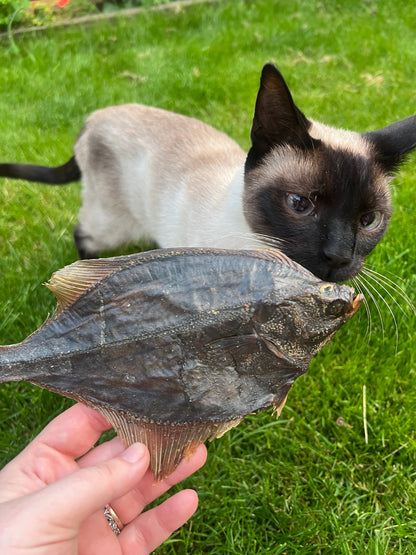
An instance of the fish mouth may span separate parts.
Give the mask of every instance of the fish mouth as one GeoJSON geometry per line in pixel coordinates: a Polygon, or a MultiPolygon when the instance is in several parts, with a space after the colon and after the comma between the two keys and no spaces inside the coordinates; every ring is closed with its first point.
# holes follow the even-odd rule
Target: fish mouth
{"type": "Polygon", "coordinates": [[[355,296],[353,292],[351,294],[351,298],[350,302],[346,305],[346,309],[345,314],[346,318],[349,319],[357,312],[364,299],[364,297],[362,293],[360,293],[356,295],[355,296]]]}

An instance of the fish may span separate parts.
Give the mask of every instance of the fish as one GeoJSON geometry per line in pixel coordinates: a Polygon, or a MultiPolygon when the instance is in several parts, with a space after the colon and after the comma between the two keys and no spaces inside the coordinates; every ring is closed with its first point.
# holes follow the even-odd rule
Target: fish
{"type": "Polygon", "coordinates": [[[54,273],[46,285],[55,294],[57,301],[55,312],[33,333],[20,343],[0,347],[0,383],[27,381],[85,404],[95,409],[107,419],[126,446],[139,440],[149,448],[155,480],[160,480],[173,472],[183,458],[191,455],[200,443],[219,437],[242,421],[246,415],[272,407],[279,416],[295,379],[306,372],[312,358],[358,310],[363,297],[348,286],[322,281],[277,250],[235,250],[196,248],[160,249],[124,256],[77,261],[54,273]]]}

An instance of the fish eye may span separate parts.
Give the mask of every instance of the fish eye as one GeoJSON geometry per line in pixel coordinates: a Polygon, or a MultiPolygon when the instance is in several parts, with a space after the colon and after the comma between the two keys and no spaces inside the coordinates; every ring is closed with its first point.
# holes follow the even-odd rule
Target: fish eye
{"type": "Polygon", "coordinates": [[[359,222],[361,228],[367,231],[373,231],[377,229],[381,224],[383,220],[383,215],[381,211],[373,211],[366,213],[361,216],[359,222]]]}
{"type": "Polygon", "coordinates": [[[307,216],[313,213],[315,209],[315,205],[310,198],[305,197],[294,193],[286,193],[286,201],[287,205],[291,211],[298,215],[303,216],[307,216]]]}
{"type": "Polygon", "coordinates": [[[333,284],[329,283],[324,283],[320,288],[321,293],[328,293],[332,292],[334,288],[333,284]]]}

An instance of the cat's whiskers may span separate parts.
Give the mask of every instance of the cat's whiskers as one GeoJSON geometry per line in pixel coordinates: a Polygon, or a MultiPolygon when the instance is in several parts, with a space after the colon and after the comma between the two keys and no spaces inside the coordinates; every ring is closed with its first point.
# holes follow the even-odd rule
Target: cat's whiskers
{"type": "MultiPolygon", "coordinates": [[[[399,307],[403,314],[407,314],[403,308],[393,295],[388,289],[392,290],[399,297],[404,301],[412,312],[416,315],[416,308],[412,302],[410,298],[402,287],[397,284],[397,282],[389,278],[385,275],[380,273],[366,265],[363,272],[369,277],[375,280],[382,288],[392,299],[398,307],[399,307]]],[[[401,277],[391,274],[395,279],[399,280],[404,281],[401,277]]]]}
{"type": "MultiPolygon", "coordinates": [[[[383,338],[385,335],[385,327],[381,310],[378,301],[381,300],[385,305],[391,316],[394,323],[396,343],[396,351],[398,347],[399,335],[399,329],[396,315],[393,309],[396,306],[404,316],[407,312],[400,301],[404,301],[409,309],[416,314],[416,310],[411,300],[402,287],[399,286],[396,281],[389,278],[375,270],[365,266],[360,275],[356,276],[352,281],[356,287],[366,293],[373,302],[379,316],[382,330],[383,338]]],[[[367,316],[369,313],[366,306],[367,316]]],[[[397,275],[395,279],[400,279],[397,275]]]]}
{"type": "Polygon", "coordinates": [[[367,291],[362,285],[360,281],[357,277],[351,278],[351,280],[354,287],[357,292],[363,294],[363,303],[366,313],[367,317],[367,321],[366,336],[370,337],[372,329],[372,316],[368,301],[365,295],[367,291]]]}
{"type": "MultiPolygon", "coordinates": [[[[382,312],[380,308],[376,298],[373,293],[372,290],[376,292],[380,296],[381,296],[375,287],[371,287],[367,280],[361,274],[355,277],[356,283],[359,283],[363,293],[367,295],[369,299],[373,302],[379,317],[381,327],[381,331],[383,339],[385,335],[385,329],[383,317],[382,312]]],[[[367,307],[370,311],[370,304],[367,298],[367,307]]]]}
{"type": "Polygon", "coordinates": [[[357,278],[362,286],[365,290],[373,302],[379,316],[382,330],[382,335],[384,339],[385,329],[384,322],[382,312],[379,303],[377,302],[380,298],[384,304],[385,304],[392,315],[395,323],[397,323],[388,303],[374,284],[366,277],[364,277],[364,272],[362,272],[357,278]]]}
{"type": "Polygon", "coordinates": [[[365,264],[364,268],[367,270],[373,271],[377,274],[385,278],[387,278],[387,276],[391,276],[392,279],[390,281],[395,285],[397,285],[395,280],[400,281],[403,283],[405,282],[405,279],[392,272],[383,269],[383,274],[380,273],[375,270],[376,266],[366,261],[365,264]]]}
{"type": "MultiPolygon", "coordinates": [[[[380,292],[377,288],[370,280],[368,273],[364,278],[364,271],[361,276],[360,275],[361,280],[366,282],[369,288],[370,288],[377,294],[388,310],[391,316],[394,323],[395,331],[396,352],[398,348],[399,334],[397,320],[393,310],[390,305],[388,301],[380,292]]],[[[398,303],[390,293],[389,295],[397,306],[398,303]]],[[[381,284],[379,281],[376,281],[377,284],[381,286],[382,289],[388,292],[381,284]]],[[[384,332],[384,324],[383,327],[383,339],[385,335],[384,332]]],[[[381,310],[377,307],[379,314],[381,313],[381,310]]],[[[371,277],[373,280],[374,278],[372,275],[371,277]]]]}
{"type": "Polygon", "coordinates": [[[239,242],[244,241],[246,249],[271,248],[275,249],[280,250],[286,241],[268,235],[256,233],[233,232],[223,236],[223,239],[233,242],[231,241],[238,238],[239,242]]]}
{"type": "Polygon", "coordinates": [[[262,244],[274,249],[281,250],[287,241],[283,239],[281,239],[264,234],[256,233],[255,238],[262,244]]]}

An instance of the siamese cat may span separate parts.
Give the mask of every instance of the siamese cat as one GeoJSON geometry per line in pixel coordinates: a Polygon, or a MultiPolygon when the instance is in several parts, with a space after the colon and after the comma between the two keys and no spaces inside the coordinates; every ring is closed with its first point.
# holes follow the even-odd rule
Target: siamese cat
{"type": "Polygon", "coordinates": [[[87,119],[74,147],[74,156],[65,164],[56,168],[16,163],[0,164],[0,176],[62,185],[82,178],[83,201],[74,237],[80,258],[95,258],[102,252],[142,238],[152,239],[161,247],[198,246],[228,248],[276,247],[323,280],[345,281],[361,271],[366,257],[383,237],[388,225],[391,213],[389,181],[406,154],[416,147],[416,115],[378,130],[361,134],[332,128],[307,118],[295,104],[284,78],[274,65],[266,64],[262,71],[251,132],[252,145],[247,155],[227,135],[197,120],[163,110],[136,104],[110,107],[93,112],[87,119]]]}

